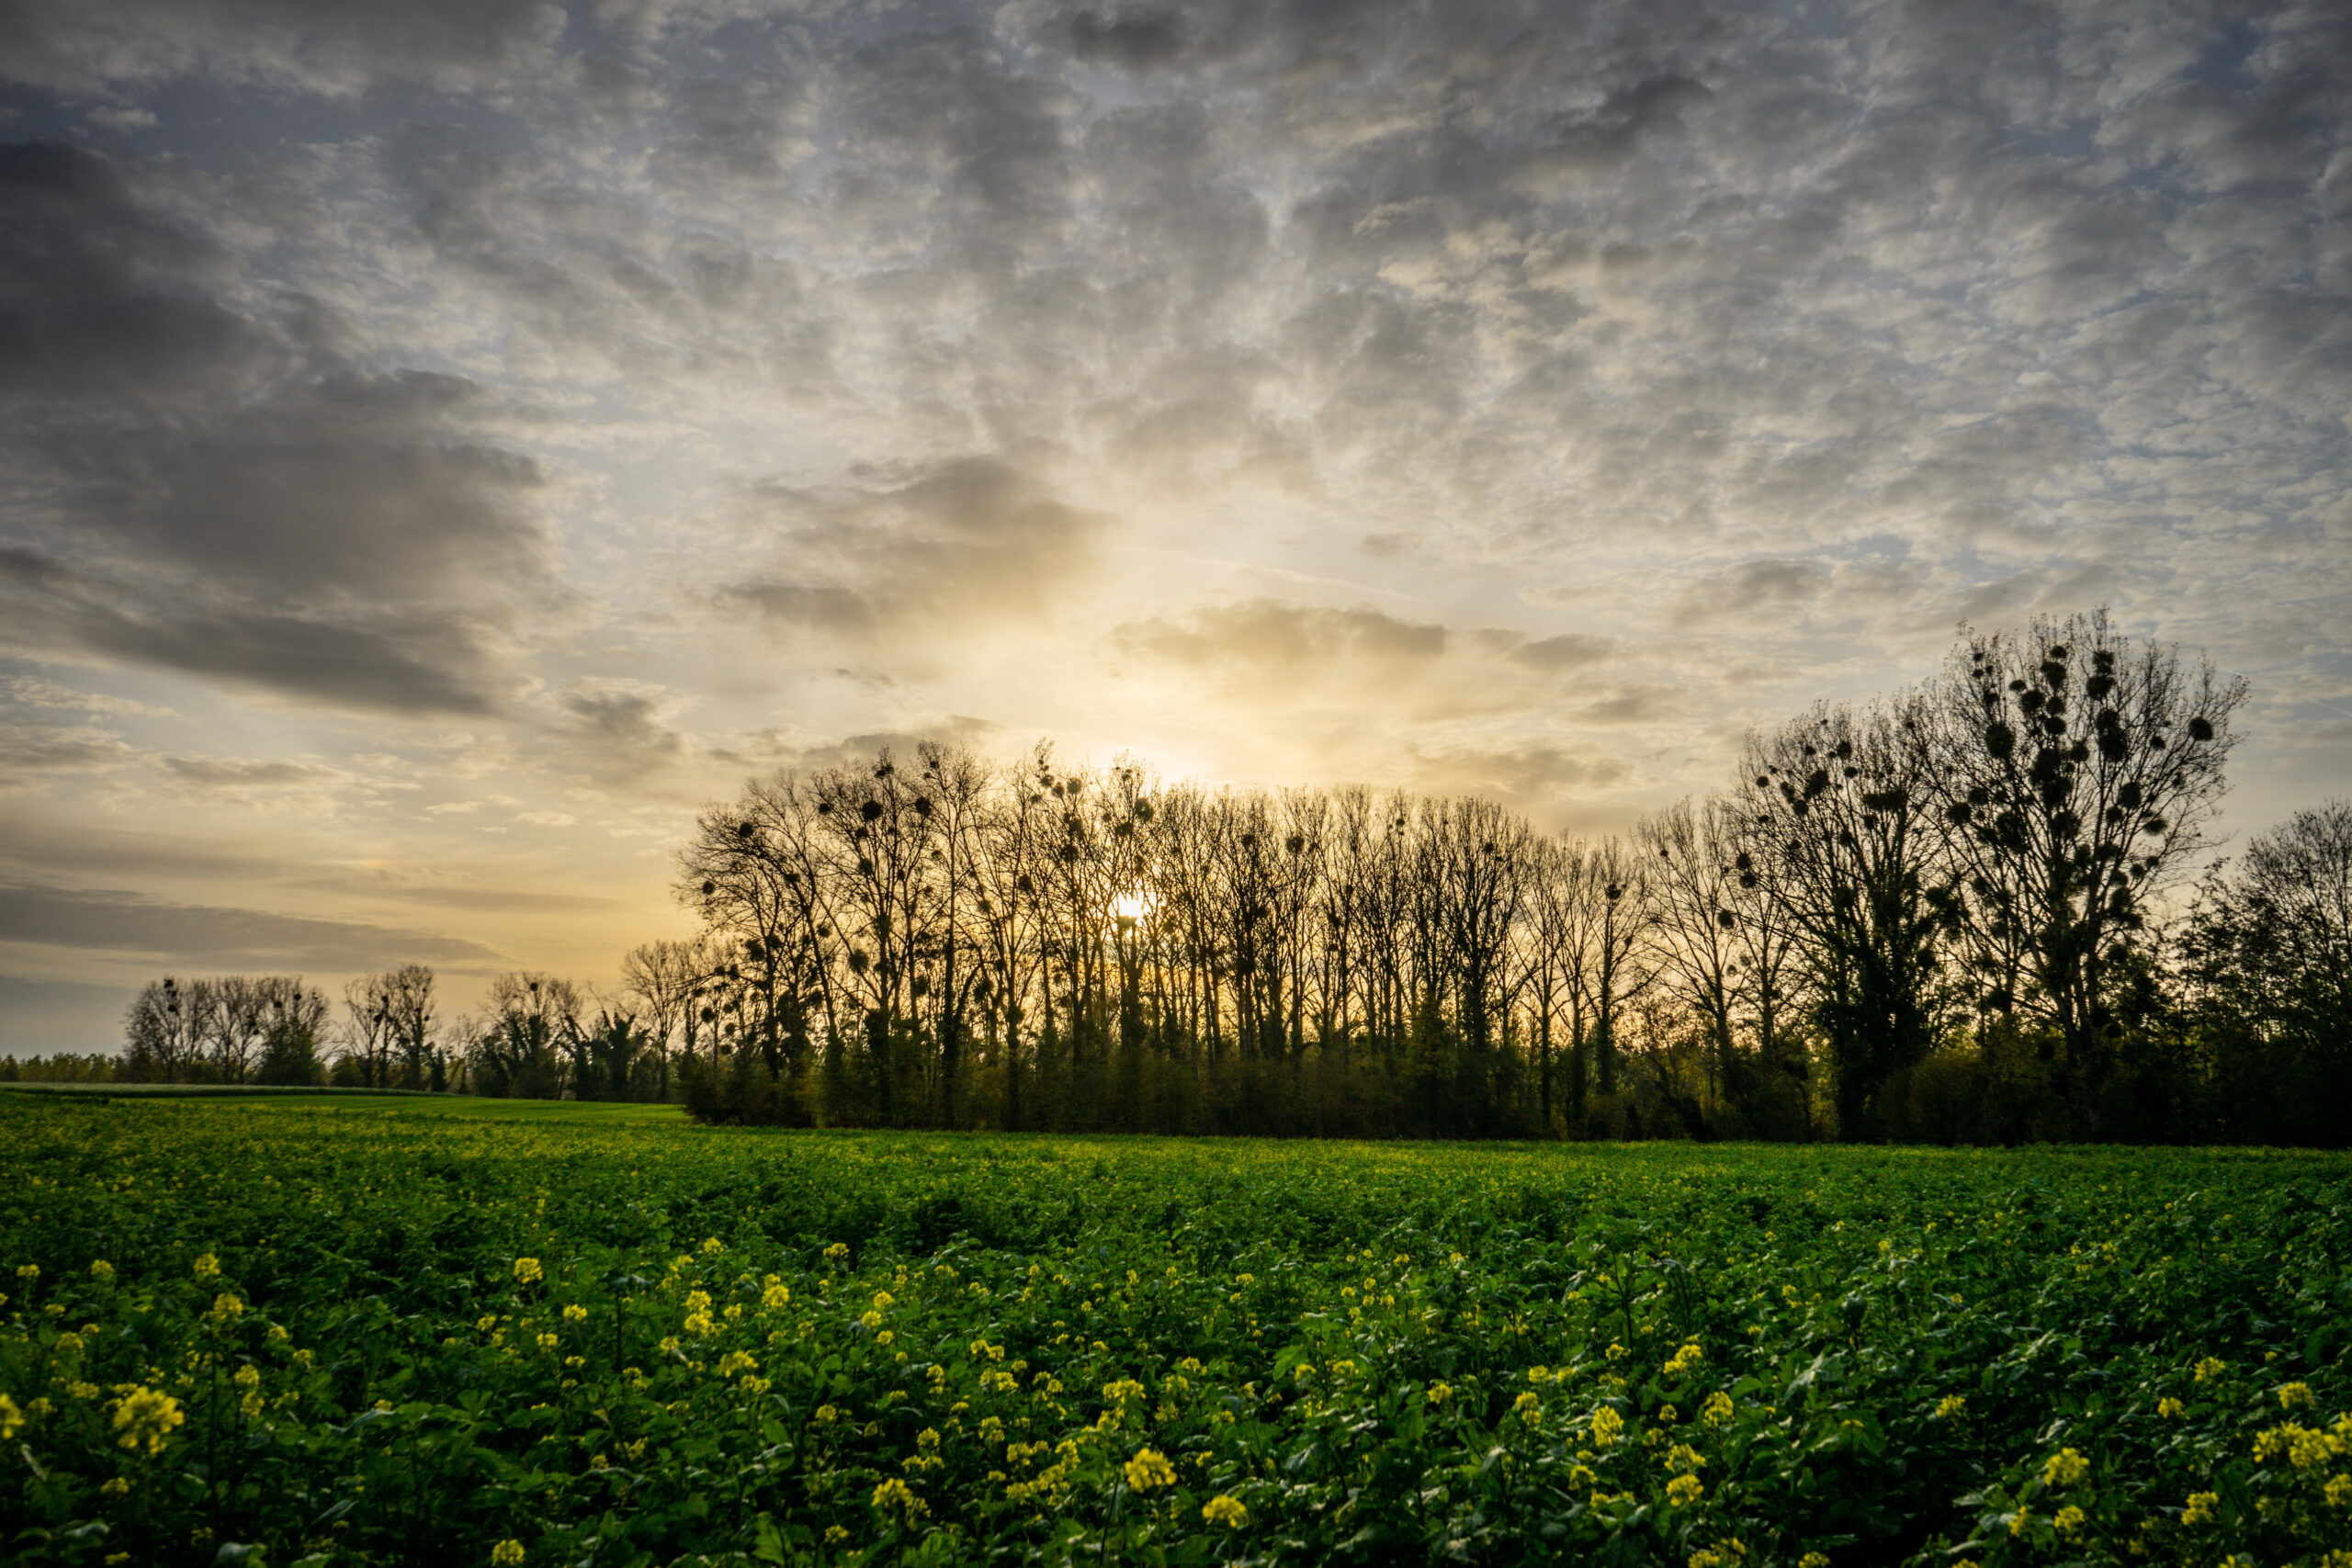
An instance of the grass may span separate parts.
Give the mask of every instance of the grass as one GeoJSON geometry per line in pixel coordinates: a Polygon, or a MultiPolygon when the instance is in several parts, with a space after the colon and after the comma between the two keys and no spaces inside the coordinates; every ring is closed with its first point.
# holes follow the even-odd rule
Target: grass
{"type": "Polygon", "coordinates": [[[0,1486],[0,1551],[17,1562],[1580,1562],[1694,1568],[2222,1563],[2352,1568],[2352,1159],[2256,1151],[1935,1151],[1725,1146],[1395,1145],[761,1132],[695,1128],[661,1107],[313,1096],[262,1100],[0,1099],[0,1421],[15,1456],[0,1486]]]}

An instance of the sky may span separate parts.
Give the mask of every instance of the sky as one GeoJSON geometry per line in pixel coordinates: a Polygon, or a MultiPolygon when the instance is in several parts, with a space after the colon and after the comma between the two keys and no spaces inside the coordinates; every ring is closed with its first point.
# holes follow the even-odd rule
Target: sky
{"type": "Polygon", "coordinates": [[[2239,840],[2345,788],[2352,735],[2352,7],[2313,4],[1254,4],[754,5],[737,0],[14,0],[0,8],[0,1052],[108,1049],[132,987],[164,973],[299,972],[333,991],[356,970],[427,962],[458,1007],[516,966],[608,983],[628,946],[691,930],[669,886],[695,809],[754,776],[938,738],[1244,785],[1352,782],[1494,796],[1555,830],[1598,834],[1726,783],[1747,728],[1930,675],[1965,623],[1991,631],[2092,607],[2251,681],[2223,829],[2239,840]]]}

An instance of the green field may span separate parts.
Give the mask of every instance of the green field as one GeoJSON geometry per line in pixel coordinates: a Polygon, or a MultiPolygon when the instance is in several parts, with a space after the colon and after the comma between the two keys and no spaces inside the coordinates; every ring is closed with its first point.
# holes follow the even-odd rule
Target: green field
{"type": "Polygon", "coordinates": [[[1595,1560],[1614,1565],[2178,1563],[2352,1568],[2352,1159],[2310,1155],[2154,1151],[1931,1152],[1805,1147],[1329,1145],[695,1130],[661,1108],[342,1098],[145,1100],[0,1095],[0,1553],[14,1562],[1332,1562],[1595,1560]]]}

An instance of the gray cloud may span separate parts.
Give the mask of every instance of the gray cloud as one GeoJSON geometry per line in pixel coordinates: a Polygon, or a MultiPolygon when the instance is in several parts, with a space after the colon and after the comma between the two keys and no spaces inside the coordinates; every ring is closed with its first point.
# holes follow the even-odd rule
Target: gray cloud
{"type": "Polygon", "coordinates": [[[288,966],[345,971],[413,962],[478,965],[498,964],[500,953],[473,941],[343,920],[297,918],[248,909],[158,902],[130,892],[72,889],[19,882],[0,884],[0,940],[56,948],[140,954],[156,961],[223,967],[288,966]]]}
{"type": "Polygon", "coordinates": [[[103,771],[134,760],[138,752],[113,732],[93,725],[56,725],[0,719],[0,789],[26,785],[44,776],[62,773],[88,773],[103,771]]]}
{"type": "Polygon", "coordinates": [[[0,75],[14,81],[77,91],[191,76],[228,83],[349,96],[385,80],[412,80],[454,87],[492,83],[553,42],[564,26],[562,11],[543,0],[424,0],[390,9],[362,0],[15,0],[0,17],[0,75]]]}
{"type": "Polygon", "coordinates": [[[262,310],[225,302],[244,288],[220,243],[172,213],[166,192],[140,192],[117,164],[92,152],[38,145],[0,146],[0,492],[13,503],[0,531],[0,596],[12,611],[0,643],[33,652],[74,650],[272,687],[308,699],[406,711],[482,711],[500,682],[491,672],[495,629],[549,594],[548,545],[537,505],[548,482],[536,462],[470,433],[496,412],[479,386],[458,376],[352,365],[334,344],[348,335],[315,301],[296,298],[262,310]]]}
{"type": "Polygon", "coordinates": [[[175,779],[201,790],[266,790],[332,787],[351,782],[351,775],[340,770],[300,761],[249,759],[168,756],[162,760],[164,769],[175,779]]]}
{"type": "Polygon", "coordinates": [[[971,457],[921,467],[911,473],[865,475],[865,482],[818,491],[763,482],[749,494],[753,527],[775,541],[790,570],[817,579],[752,578],[722,588],[720,602],[750,612],[780,635],[841,638],[853,645],[887,636],[905,637],[919,647],[1006,622],[1038,622],[1068,610],[1069,598],[1092,572],[1112,525],[1108,516],[1064,504],[1020,468],[1001,459],[971,457]]]}
{"type": "Polygon", "coordinates": [[[1448,630],[1441,625],[1408,622],[1371,608],[1330,609],[1257,600],[1197,611],[1182,625],[1160,619],[1122,626],[1114,636],[1122,649],[1182,666],[1238,668],[1273,678],[1301,675],[1344,661],[1375,678],[1383,670],[1424,666],[1442,657],[1448,646],[1448,630]]]}

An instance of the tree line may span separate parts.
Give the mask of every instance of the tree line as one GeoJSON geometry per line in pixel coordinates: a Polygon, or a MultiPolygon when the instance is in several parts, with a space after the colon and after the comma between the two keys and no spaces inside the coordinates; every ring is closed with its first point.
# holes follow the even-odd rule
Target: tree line
{"type": "MultiPolygon", "coordinates": [[[[1044,744],[1010,767],[945,746],[758,782],[702,813],[680,853],[677,892],[703,932],[635,949],[609,998],[543,975],[501,976],[485,1013],[434,1032],[429,974],[410,969],[354,983],[331,1069],[356,1081],[508,1094],[682,1099],[699,1120],[759,1123],[1373,1136],[2346,1142],[2335,1114],[2352,1080],[2352,807],[2306,810],[2186,887],[2221,799],[2245,686],[2169,646],[2125,637],[2101,612],[1961,640],[1937,676],[1871,704],[1817,707],[1749,736],[1729,787],[1658,812],[1624,835],[1561,839],[1488,801],[1349,787],[1247,792],[1158,780],[1140,765],[1067,766],[1044,744]]],[[[153,987],[132,1011],[129,1064],[271,1072],[273,1033],[319,1029],[278,982],[217,983],[210,1001],[153,987]]]]}

